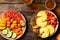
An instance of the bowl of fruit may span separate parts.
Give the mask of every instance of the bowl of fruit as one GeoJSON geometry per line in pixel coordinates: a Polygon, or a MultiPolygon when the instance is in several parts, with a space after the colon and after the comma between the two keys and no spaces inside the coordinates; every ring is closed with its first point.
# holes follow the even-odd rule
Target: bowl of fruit
{"type": "Polygon", "coordinates": [[[30,22],[31,27],[34,33],[38,35],[39,37],[44,38],[50,37],[54,34],[55,34],[58,28],[59,23],[58,20],[57,16],[51,11],[47,10],[43,10],[41,11],[40,11],[33,15],[33,16],[30,22]]]}
{"type": "Polygon", "coordinates": [[[1,12],[0,19],[0,35],[6,39],[9,40],[15,40],[21,37],[22,37],[25,32],[26,28],[26,21],[23,15],[19,12],[12,10],[8,10],[6,11],[2,13],[1,12]]]}

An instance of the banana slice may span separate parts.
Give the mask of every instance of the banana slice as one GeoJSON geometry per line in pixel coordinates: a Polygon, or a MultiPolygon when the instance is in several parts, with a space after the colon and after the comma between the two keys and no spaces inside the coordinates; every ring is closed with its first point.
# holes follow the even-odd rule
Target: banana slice
{"type": "Polygon", "coordinates": [[[42,38],[47,38],[49,35],[49,30],[46,28],[40,28],[39,31],[42,38]]]}
{"type": "Polygon", "coordinates": [[[47,25],[47,21],[43,22],[42,22],[41,18],[37,18],[36,20],[36,24],[41,27],[45,27],[47,25]]]}
{"type": "Polygon", "coordinates": [[[46,15],[45,11],[41,11],[39,12],[38,12],[37,16],[38,16],[42,17],[42,21],[45,21],[47,18],[47,13],[46,15]]]}
{"type": "Polygon", "coordinates": [[[52,25],[48,25],[46,26],[49,30],[50,35],[52,35],[54,33],[54,29],[52,25]]]}

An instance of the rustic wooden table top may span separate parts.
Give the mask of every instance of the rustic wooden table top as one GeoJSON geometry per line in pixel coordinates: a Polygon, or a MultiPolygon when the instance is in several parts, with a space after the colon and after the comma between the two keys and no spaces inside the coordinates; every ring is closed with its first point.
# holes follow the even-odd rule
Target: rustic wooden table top
{"type": "MultiPolygon", "coordinates": [[[[38,9],[32,9],[23,4],[23,0],[0,0],[0,13],[4,12],[5,10],[9,10],[9,9],[15,10],[21,12],[25,17],[27,21],[27,23],[28,25],[27,25],[27,29],[24,35],[23,35],[24,36],[17,40],[55,40],[55,39],[58,33],[59,33],[60,31],[59,31],[59,28],[58,31],[56,32],[56,34],[49,38],[46,39],[42,39],[36,36],[32,31],[29,23],[30,23],[30,20],[31,19],[33,14],[35,13],[36,10],[38,9]]],[[[46,0],[34,0],[35,4],[39,4],[40,5],[39,8],[40,10],[44,10],[45,8],[44,8],[45,7],[45,4],[44,4],[46,0]]],[[[57,5],[56,8],[54,10],[52,10],[57,15],[60,22],[60,14],[56,12],[57,8],[60,10],[60,0],[55,0],[57,5]],[[58,7],[59,7],[59,8],[58,7]]],[[[0,36],[0,40],[7,40],[0,36]]]]}

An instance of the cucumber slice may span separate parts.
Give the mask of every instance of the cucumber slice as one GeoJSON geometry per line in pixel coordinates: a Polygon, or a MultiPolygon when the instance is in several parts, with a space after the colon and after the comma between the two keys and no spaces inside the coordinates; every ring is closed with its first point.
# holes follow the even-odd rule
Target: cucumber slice
{"type": "Polygon", "coordinates": [[[16,36],[16,33],[13,33],[12,38],[16,38],[17,34],[16,36]]]}
{"type": "Polygon", "coordinates": [[[7,37],[11,37],[12,35],[12,31],[9,31],[7,35],[7,37]]]}
{"type": "Polygon", "coordinates": [[[7,28],[5,29],[9,32],[10,31],[9,28],[7,28]]]}
{"type": "Polygon", "coordinates": [[[1,32],[6,35],[8,33],[6,29],[1,32]]]}

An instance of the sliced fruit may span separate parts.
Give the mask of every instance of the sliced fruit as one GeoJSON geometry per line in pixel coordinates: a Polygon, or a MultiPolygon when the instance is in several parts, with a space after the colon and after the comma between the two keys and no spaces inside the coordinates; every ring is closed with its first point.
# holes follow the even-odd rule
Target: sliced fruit
{"type": "Polygon", "coordinates": [[[41,27],[45,27],[47,25],[47,21],[43,22],[42,22],[38,19],[37,18],[36,23],[37,25],[41,27]]]}
{"type": "Polygon", "coordinates": [[[11,24],[11,28],[13,28],[18,24],[11,24]]]}
{"type": "Polygon", "coordinates": [[[11,37],[12,35],[12,31],[9,31],[7,35],[7,37],[11,37]]]}
{"type": "Polygon", "coordinates": [[[38,22],[42,22],[42,18],[40,17],[36,19],[36,24],[38,22]]]}
{"type": "Polygon", "coordinates": [[[1,21],[6,22],[6,18],[3,14],[2,19],[3,20],[1,21]]]}
{"type": "Polygon", "coordinates": [[[47,38],[49,35],[49,33],[44,33],[40,36],[43,38],[47,38]]]}
{"type": "Polygon", "coordinates": [[[13,20],[13,24],[16,24],[18,22],[14,21],[13,20]]]}
{"type": "Polygon", "coordinates": [[[0,22],[0,26],[6,26],[6,24],[1,24],[0,22]]]}
{"type": "Polygon", "coordinates": [[[21,20],[20,23],[21,26],[25,26],[25,21],[21,20]]]}
{"type": "Polygon", "coordinates": [[[2,30],[6,28],[7,27],[4,27],[0,26],[0,30],[2,30]]]}
{"type": "Polygon", "coordinates": [[[7,22],[2,21],[2,19],[0,19],[0,23],[2,23],[2,24],[7,22]]]}
{"type": "Polygon", "coordinates": [[[45,11],[41,11],[39,12],[38,12],[37,16],[38,16],[42,17],[42,21],[45,21],[47,18],[47,13],[46,15],[45,11]]]}
{"type": "Polygon", "coordinates": [[[49,35],[49,30],[46,28],[40,28],[39,31],[42,38],[47,38],[49,35]]]}
{"type": "Polygon", "coordinates": [[[17,34],[16,36],[16,33],[13,33],[12,36],[12,38],[16,38],[17,34]]]}
{"type": "Polygon", "coordinates": [[[46,26],[49,30],[50,35],[52,35],[54,33],[54,29],[52,25],[48,25],[46,26]]]}
{"type": "Polygon", "coordinates": [[[8,32],[5,28],[3,31],[2,29],[2,33],[6,35],[8,32]]]}

